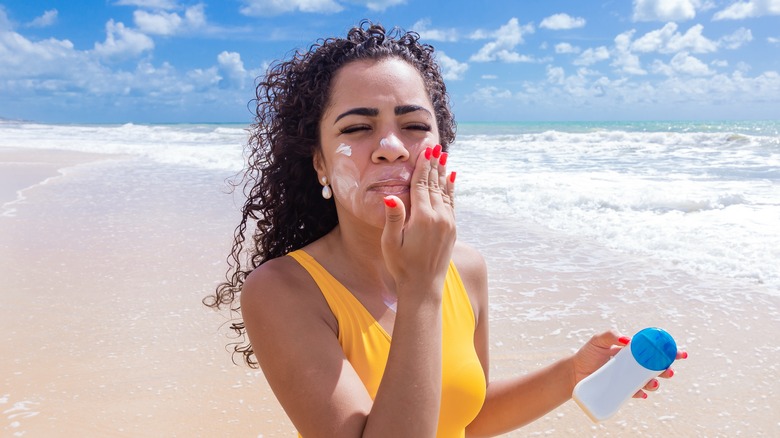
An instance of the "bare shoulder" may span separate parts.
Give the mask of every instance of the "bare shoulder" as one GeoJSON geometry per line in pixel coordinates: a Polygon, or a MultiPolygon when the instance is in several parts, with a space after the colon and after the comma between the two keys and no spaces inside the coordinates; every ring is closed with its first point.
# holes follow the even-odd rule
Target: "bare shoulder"
{"type": "Polygon", "coordinates": [[[284,256],[268,261],[251,272],[245,281],[240,296],[243,319],[251,323],[258,319],[266,319],[268,323],[273,317],[301,317],[306,315],[314,317],[320,316],[325,319],[331,314],[315,282],[304,268],[291,257],[284,256]]]}
{"type": "Polygon", "coordinates": [[[483,316],[487,310],[488,302],[487,266],[484,258],[478,250],[466,244],[457,241],[453,251],[452,258],[468,293],[476,316],[478,320],[483,316]]]}
{"type": "Polygon", "coordinates": [[[467,244],[458,241],[455,245],[452,258],[464,282],[470,279],[480,281],[487,276],[487,267],[483,256],[478,250],[467,244]]]}

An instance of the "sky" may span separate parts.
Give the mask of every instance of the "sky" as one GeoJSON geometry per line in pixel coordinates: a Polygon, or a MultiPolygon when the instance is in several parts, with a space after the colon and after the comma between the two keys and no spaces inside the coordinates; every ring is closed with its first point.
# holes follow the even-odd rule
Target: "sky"
{"type": "Polygon", "coordinates": [[[342,36],[362,19],[418,32],[423,41],[435,47],[458,122],[521,121],[780,120],[780,0],[664,0],[542,1],[486,0],[479,1],[367,0],[0,0],[0,118],[56,123],[250,123],[255,81],[274,60],[285,59],[295,50],[304,50],[321,38],[342,36]]]}

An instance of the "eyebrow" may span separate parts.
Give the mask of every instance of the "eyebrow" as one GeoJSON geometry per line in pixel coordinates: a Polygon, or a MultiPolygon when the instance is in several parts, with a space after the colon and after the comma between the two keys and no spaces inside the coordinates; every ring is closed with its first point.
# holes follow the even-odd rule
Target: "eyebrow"
{"type": "MultiPolygon", "coordinates": [[[[357,115],[375,117],[379,115],[379,111],[377,108],[357,107],[358,108],[353,108],[337,116],[334,122],[336,122],[345,117],[351,115],[357,115]]],[[[430,111],[423,107],[418,105],[402,105],[394,107],[394,114],[397,116],[406,114],[417,111],[423,111],[431,115],[430,111]]]]}

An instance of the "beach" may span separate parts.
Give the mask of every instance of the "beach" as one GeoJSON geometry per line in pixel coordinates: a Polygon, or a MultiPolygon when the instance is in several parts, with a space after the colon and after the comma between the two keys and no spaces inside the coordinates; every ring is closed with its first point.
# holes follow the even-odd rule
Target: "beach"
{"type": "MultiPolygon", "coordinates": [[[[210,311],[199,302],[224,276],[233,230],[238,221],[236,195],[229,194],[225,182],[235,171],[160,160],[140,154],[2,147],[0,151],[0,292],[0,339],[3,359],[0,364],[0,436],[295,436],[295,431],[259,371],[232,362],[227,349],[230,315],[210,311]]],[[[535,224],[484,212],[468,201],[458,206],[458,238],[482,251],[490,270],[491,379],[526,373],[573,352],[597,331],[614,328],[629,335],[647,326],[659,326],[670,332],[691,357],[673,364],[676,374],[646,400],[630,400],[613,419],[594,425],[572,400],[530,425],[506,436],[780,436],[780,345],[774,337],[780,330],[780,297],[771,284],[704,273],[697,276],[673,263],[611,249],[593,238],[568,235],[535,224]]],[[[462,182],[465,197],[469,197],[467,176],[462,182]]]]}

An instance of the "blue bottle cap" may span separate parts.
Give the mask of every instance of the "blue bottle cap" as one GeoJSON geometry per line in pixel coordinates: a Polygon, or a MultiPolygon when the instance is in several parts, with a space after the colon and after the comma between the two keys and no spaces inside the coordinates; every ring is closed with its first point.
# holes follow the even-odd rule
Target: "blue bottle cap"
{"type": "Polygon", "coordinates": [[[648,369],[656,371],[662,371],[668,368],[674,362],[677,352],[677,346],[672,336],[662,329],[656,328],[645,328],[639,332],[631,339],[630,344],[632,355],[639,364],[648,369]]]}

